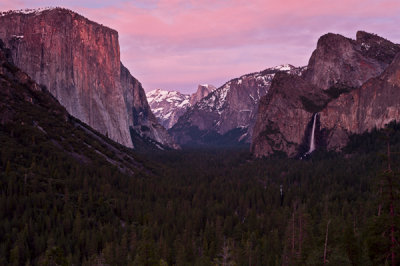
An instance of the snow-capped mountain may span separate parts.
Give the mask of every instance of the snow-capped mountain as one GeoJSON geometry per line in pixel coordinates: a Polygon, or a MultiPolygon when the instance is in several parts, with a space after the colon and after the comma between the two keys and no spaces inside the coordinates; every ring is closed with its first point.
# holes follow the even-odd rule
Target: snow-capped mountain
{"type": "Polygon", "coordinates": [[[151,91],[146,94],[148,102],[154,114],[163,126],[168,129],[172,127],[178,120],[180,116],[184,114],[188,108],[195,104],[200,100],[206,96],[212,91],[216,89],[213,85],[205,84],[198,86],[196,93],[190,94],[183,94],[177,91],[169,91],[158,89],[151,91]]]}
{"type": "Polygon", "coordinates": [[[146,94],[149,104],[154,114],[158,120],[165,128],[169,128],[173,126],[181,115],[183,114],[190,105],[190,95],[186,95],[176,91],[169,91],[158,89],[151,91],[146,94]]]}
{"type": "Polygon", "coordinates": [[[301,75],[305,69],[304,67],[295,67],[289,64],[281,65],[258,72],[249,74],[233,79],[214,91],[191,107],[187,111],[169,131],[177,142],[183,145],[235,145],[241,143],[248,143],[251,141],[252,129],[255,122],[256,115],[260,98],[267,94],[274,76],[277,72],[281,71],[296,75],[301,75]]]}

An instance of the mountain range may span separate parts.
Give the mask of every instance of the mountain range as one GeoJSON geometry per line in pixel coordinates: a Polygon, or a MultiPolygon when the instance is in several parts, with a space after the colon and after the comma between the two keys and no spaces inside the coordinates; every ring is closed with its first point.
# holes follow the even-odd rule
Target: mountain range
{"type": "Polygon", "coordinates": [[[187,109],[195,104],[200,100],[205,97],[211,92],[216,89],[213,85],[206,84],[198,85],[198,88],[196,92],[190,95],[188,94],[183,94],[177,91],[169,91],[158,89],[151,91],[146,94],[150,107],[157,118],[162,125],[167,129],[171,128],[185,112],[187,109]]]}
{"type": "Polygon", "coordinates": [[[74,12],[62,8],[10,11],[0,13],[0,35],[13,63],[51,93],[70,114],[111,139],[131,148],[145,143],[161,149],[197,146],[207,147],[216,146],[250,146],[254,156],[266,156],[280,150],[291,156],[300,155],[307,151],[312,138],[317,147],[332,150],[339,150],[345,145],[352,134],[359,134],[374,128],[381,128],[391,121],[399,119],[397,100],[397,62],[396,55],[400,50],[399,45],[373,34],[361,31],[357,32],[355,41],[337,34],[328,33],[320,38],[307,66],[297,67],[287,64],[232,79],[217,89],[210,85],[200,85],[196,93],[189,95],[159,90],[151,91],[146,95],[141,84],[120,61],[118,33],[114,30],[89,20],[74,12]]]}
{"type": "MultiPolygon", "coordinates": [[[[375,128],[382,128],[391,121],[399,119],[399,107],[396,100],[398,95],[396,78],[397,64],[396,56],[400,50],[398,45],[374,34],[358,31],[355,40],[336,34],[328,33],[320,38],[307,66],[297,68],[290,65],[283,65],[239,77],[231,80],[193,105],[186,104],[188,98],[180,98],[179,104],[173,104],[167,109],[155,104],[154,108],[161,120],[172,117],[173,122],[166,125],[175,142],[183,146],[233,146],[251,144],[251,150],[256,157],[265,156],[281,151],[291,156],[303,156],[310,148],[312,138],[316,147],[325,149],[338,151],[345,146],[352,134],[360,134],[375,128]],[[185,108],[180,108],[181,103],[185,108]]],[[[153,91],[150,96],[150,100],[161,99],[154,96],[161,91],[153,91]]]]}
{"type": "Polygon", "coordinates": [[[301,67],[295,67],[291,65],[281,65],[258,72],[244,75],[238,78],[232,79],[219,88],[215,90],[192,106],[179,118],[177,122],[169,131],[177,143],[183,146],[227,146],[248,145],[251,140],[253,125],[254,125],[259,101],[263,96],[267,94],[275,74],[279,72],[285,72],[297,75],[301,75],[305,68],[301,67]]]}

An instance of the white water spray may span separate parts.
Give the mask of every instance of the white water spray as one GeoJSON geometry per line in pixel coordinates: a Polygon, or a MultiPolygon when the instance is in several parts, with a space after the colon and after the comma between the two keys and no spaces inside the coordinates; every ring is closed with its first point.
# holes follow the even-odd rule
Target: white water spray
{"type": "Polygon", "coordinates": [[[315,149],[315,133],[316,123],[317,113],[315,113],[313,117],[313,124],[311,136],[310,140],[310,144],[309,151],[306,153],[308,154],[312,153],[315,149]]]}

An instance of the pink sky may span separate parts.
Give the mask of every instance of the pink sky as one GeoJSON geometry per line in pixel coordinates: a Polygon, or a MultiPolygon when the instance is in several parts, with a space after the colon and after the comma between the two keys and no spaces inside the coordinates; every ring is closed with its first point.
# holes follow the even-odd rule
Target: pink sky
{"type": "Polygon", "coordinates": [[[0,10],[41,7],[46,6],[62,6],[73,10],[95,21],[115,29],[119,32],[121,51],[121,60],[130,70],[133,75],[141,81],[146,91],[158,88],[192,93],[200,83],[210,83],[218,87],[229,80],[244,74],[258,71],[280,64],[289,63],[297,66],[306,65],[319,37],[328,32],[339,33],[354,39],[357,29],[372,32],[395,42],[400,43],[400,32],[397,27],[400,23],[400,1],[370,0],[288,0],[284,1],[252,0],[140,0],[133,1],[75,0],[52,1],[48,0],[0,0],[0,10]]]}

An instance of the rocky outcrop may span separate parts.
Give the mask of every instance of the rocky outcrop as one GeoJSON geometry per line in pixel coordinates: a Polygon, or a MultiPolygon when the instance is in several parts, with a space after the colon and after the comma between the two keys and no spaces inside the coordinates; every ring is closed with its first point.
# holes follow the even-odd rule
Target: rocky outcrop
{"type": "Polygon", "coordinates": [[[375,128],[382,128],[393,120],[400,121],[400,53],[398,53],[394,60],[380,76],[369,80],[359,88],[352,91],[350,93],[341,95],[338,99],[330,102],[320,113],[320,127],[327,130],[327,149],[340,150],[347,142],[349,135],[354,134],[360,134],[375,128]]]}
{"type": "MultiPolygon", "coordinates": [[[[13,62],[40,84],[45,85],[48,89],[71,114],[92,127],[116,141],[129,147],[133,147],[129,127],[137,128],[137,123],[142,123],[149,128],[153,137],[159,130],[161,135],[166,134],[165,130],[157,123],[148,106],[144,91],[140,86],[131,81],[135,80],[120,63],[120,53],[118,39],[118,35],[116,31],[91,21],[69,10],[60,8],[52,9],[12,11],[0,14],[0,37],[11,51],[13,62]],[[146,114],[139,119],[134,121],[135,116],[132,112],[131,105],[146,114]],[[125,102],[130,99],[134,102],[125,102]]],[[[168,140],[164,143],[161,136],[156,140],[168,146],[168,140]]]]}
{"type": "Polygon", "coordinates": [[[159,124],[156,118],[152,112],[149,105],[143,88],[140,82],[131,75],[128,69],[121,64],[121,82],[123,90],[123,96],[125,100],[125,106],[128,113],[128,119],[131,130],[132,130],[141,137],[148,138],[168,147],[176,149],[180,147],[175,144],[165,128],[159,124]]]}
{"type": "MultiPolygon", "coordinates": [[[[16,123],[27,122],[25,121],[20,121],[24,113],[31,113],[28,107],[37,106],[47,109],[50,114],[58,117],[62,121],[68,121],[68,114],[64,107],[63,107],[47,92],[45,88],[40,86],[36,83],[25,73],[15,66],[12,62],[11,51],[5,47],[1,39],[0,40],[0,125],[5,127],[11,123],[16,123]]],[[[33,124],[33,120],[29,122],[33,124]]]]}
{"type": "Polygon", "coordinates": [[[192,106],[196,104],[196,103],[204,98],[210,93],[216,89],[213,85],[207,84],[200,84],[202,85],[198,85],[198,87],[197,91],[190,96],[190,103],[192,106]]]}
{"type": "Polygon", "coordinates": [[[253,132],[252,151],[256,156],[269,155],[277,151],[285,151],[288,155],[292,156],[296,155],[305,133],[314,113],[324,106],[329,97],[320,89],[306,81],[301,77],[284,73],[278,73],[273,81],[269,93],[261,99],[253,132]]]}
{"type": "Polygon", "coordinates": [[[390,63],[393,58],[400,50],[399,46],[376,35],[360,31],[356,35],[356,41],[337,34],[329,33],[321,37],[318,41],[316,50],[313,52],[308,64],[307,70],[305,74],[305,79],[314,85],[325,90],[335,86],[342,86],[353,88],[359,87],[370,78],[378,76],[390,63]]]}
{"type": "Polygon", "coordinates": [[[380,128],[392,120],[398,119],[399,108],[395,102],[400,96],[400,91],[396,91],[395,75],[398,63],[394,58],[400,51],[400,47],[378,36],[362,32],[357,32],[357,40],[351,40],[339,35],[329,34],[322,36],[318,42],[317,48],[313,53],[306,71],[302,77],[290,75],[277,75],[273,81],[270,92],[260,101],[251,147],[253,154],[258,157],[265,156],[277,151],[282,151],[291,156],[304,154],[309,146],[313,119],[313,114],[318,113],[316,127],[317,146],[338,150],[347,144],[349,134],[360,133],[370,130],[374,127],[380,128]]]}
{"type": "Polygon", "coordinates": [[[40,84],[45,85],[49,90],[72,115],[113,139],[127,146],[132,146],[127,121],[127,114],[124,108],[124,100],[122,96],[122,88],[119,81],[120,71],[118,33],[111,29],[90,21],[71,11],[57,8],[38,12],[12,12],[0,17],[0,37],[12,51],[13,62],[40,84]]]}
{"type": "Polygon", "coordinates": [[[77,160],[83,167],[92,163],[99,165],[106,165],[114,167],[123,173],[131,175],[137,172],[150,172],[144,165],[136,160],[136,156],[132,151],[102,135],[85,124],[71,116],[52,94],[43,86],[38,84],[11,62],[11,54],[9,50],[4,48],[3,43],[0,39],[0,130],[3,142],[11,141],[19,153],[19,158],[23,158],[22,154],[31,151],[40,158],[49,154],[63,159],[77,160]]]}
{"type": "Polygon", "coordinates": [[[295,74],[299,74],[305,69],[301,68],[296,68],[290,65],[284,65],[273,68],[270,68],[260,72],[250,74],[231,80],[205,97],[187,111],[169,131],[176,142],[182,145],[218,145],[218,143],[225,143],[228,145],[236,145],[242,143],[248,143],[251,139],[252,131],[256,116],[256,113],[259,101],[262,96],[266,95],[271,85],[271,81],[276,73],[283,71],[295,74]]]}

